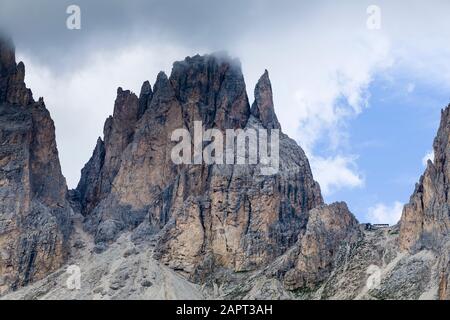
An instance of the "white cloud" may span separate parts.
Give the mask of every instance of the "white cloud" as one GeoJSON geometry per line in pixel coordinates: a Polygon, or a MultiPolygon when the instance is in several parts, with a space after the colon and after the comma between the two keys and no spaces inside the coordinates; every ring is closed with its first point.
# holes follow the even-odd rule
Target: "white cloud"
{"type": "Polygon", "coordinates": [[[333,193],[333,192],[342,188],[353,188],[362,187],[364,184],[364,178],[358,171],[355,161],[357,159],[341,156],[340,156],[326,158],[320,157],[312,157],[311,160],[312,170],[313,170],[315,179],[320,182],[321,189],[324,195],[327,196],[333,193]]]}
{"type": "Polygon", "coordinates": [[[336,157],[353,158],[352,148],[348,142],[347,123],[367,108],[370,95],[369,87],[377,75],[394,79],[400,74],[411,81],[405,89],[409,94],[416,90],[415,80],[448,88],[450,71],[449,54],[450,21],[446,16],[450,9],[450,2],[437,1],[432,5],[423,2],[389,1],[380,1],[382,24],[381,30],[371,31],[366,28],[366,7],[364,3],[330,4],[321,3],[320,7],[285,28],[280,32],[266,30],[260,34],[250,33],[247,40],[239,44],[238,56],[242,57],[244,69],[249,72],[253,83],[259,74],[254,71],[268,68],[274,89],[275,108],[284,131],[297,140],[310,158],[314,174],[324,191],[332,193],[334,190],[362,185],[357,166],[339,162],[344,169],[342,174],[323,174],[323,170],[334,171],[337,163],[336,157]],[[325,154],[329,161],[316,155],[325,154]],[[318,152],[319,140],[322,150],[318,152]]]}
{"type": "Polygon", "coordinates": [[[367,105],[369,94],[368,88],[375,73],[389,67],[392,62],[388,54],[390,45],[384,34],[369,32],[363,22],[360,26],[341,21],[338,29],[332,24],[323,24],[323,20],[332,21],[333,12],[321,12],[316,16],[312,16],[310,20],[301,22],[280,34],[264,33],[256,36],[252,33],[252,39],[240,45],[235,54],[242,58],[243,66],[250,84],[255,83],[257,78],[266,67],[269,71],[274,91],[274,98],[276,111],[285,132],[299,141],[305,150],[312,151],[318,140],[325,137],[330,140],[330,146],[336,150],[346,142],[344,126],[347,120],[362,112],[367,105]]]}
{"type": "Polygon", "coordinates": [[[251,33],[249,37],[236,51],[236,55],[242,58],[243,66],[250,84],[254,83],[264,68],[269,70],[274,93],[275,108],[283,129],[287,134],[297,140],[309,157],[315,179],[319,182],[325,195],[330,194],[342,188],[363,187],[364,180],[356,165],[356,156],[348,149],[348,132],[346,128],[347,122],[359,114],[368,106],[369,88],[375,74],[389,68],[393,62],[389,54],[391,45],[386,35],[382,32],[372,32],[365,27],[366,8],[362,6],[344,6],[338,10],[335,6],[324,6],[310,14],[307,18],[299,19],[280,33],[267,31],[260,34],[251,33]],[[339,27],[334,23],[323,23],[323,21],[335,21],[339,18],[339,27]],[[325,150],[317,151],[318,141],[325,150]],[[327,154],[322,158],[317,154],[327,154]]]}
{"type": "Polygon", "coordinates": [[[386,205],[382,203],[379,203],[374,206],[369,208],[367,216],[371,223],[378,223],[394,225],[400,220],[403,208],[403,203],[396,201],[391,205],[386,205]]]}
{"type": "Polygon", "coordinates": [[[432,150],[428,152],[427,153],[422,159],[422,163],[425,168],[427,165],[428,160],[434,161],[434,151],[432,150]]]}

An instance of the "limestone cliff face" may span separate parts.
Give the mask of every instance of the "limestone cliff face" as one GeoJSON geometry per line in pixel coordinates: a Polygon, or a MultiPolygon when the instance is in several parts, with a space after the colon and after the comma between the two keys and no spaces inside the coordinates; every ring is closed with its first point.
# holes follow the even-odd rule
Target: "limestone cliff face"
{"type": "Polygon", "coordinates": [[[361,236],[358,225],[358,222],[353,215],[348,209],[346,203],[333,203],[335,204],[322,206],[311,210],[305,234],[301,236],[293,252],[293,267],[284,275],[284,283],[287,289],[294,290],[300,288],[314,289],[329,276],[331,272],[337,265],[337,257],[341,251],[348,250],[361,236]]]}
{"type": "Polygon", "coordinates": [[[25,71],[23,62],[16,64],[14,48],[10,40],[0,39],[0,294],[11,289],[15,289],[43,277],[63,264],[67,250],[67,242],[70,232],[69,217],[71,210],[66,198],[67,189],[65,180],[61,172],[55,140],[54,125],[42,99],[34,101],[30,90],[26,88],[24,81],[25,71]]]}
{"type": "Polygon", "coordinates": [[[172,149],[177,143],[171,141],[171,134],[176,129],[184,128],[193,134],[194,121],[202,121],[205,130],[215,128],[225,133],[225,129],[280,129],[279,124],[274,112],[271,86],[267,72],[262,76],[255,89],[255,102],[250,109],[245,84],[239,63],[223,55],[192,56],[174,64],[170,78],[160,72],[153,89],[145,82],[139,99],[118,97],[113,118],[107,120],[105,128],[117,123],[120,130],[105,130],[104,144],[100,139],[93,156],[85,168],[78,188],[85,210],[87,228],[95,235],[97,245],[101,247],[113,241],[122,230],[138,228],[139,232],[158,233],[156,257],[173,268],[184,272],[195,279],[205,278],[213,269],[222,267],[236,271],[252,270],[273,260],[294,244],[307,223],[309,210],[323,204],[319,186],[313,179],[308,161],[302,149],[284,134],[280,133],[280,169],[275,175],[260,175],[260,165],[205,165],[174,164],[170,158],[172,149]],[[118,101],[124,101],[121,118],[128,121],[118,121],[118,101]],[[106,143],[117,139],[121,142],[117,145],[106,143]],[[119,138],[110,138],[120,132],[119,138]],[[106,181],[95,177],[107,177],[106,181]]]}
{"type": "Polygon", "coordinates": [[[104,127],[104,141],[98,139],[97,144],[92,157],[82,171],[82,176],[77,189],[80,193],[82,201],[82,207],[85,212],[88,212],[95,207],[101,199],[111,192],[113,185],[113,181],[119,170],[121,163],[121,157],[124,150],[132,140],[136,123],[139,115],[140,109],[139,100],[136,95],[127,90],[123,92],[122,88],[118,88],[117,92],[117,96],[114,107],[114,113],[106,121],[104,127]]]}
{"type": "Polygon", "coordinates": [[[440,254],[440,297],[450,299],[450,295],[447,289],[449,284],[450,272],[449,255],[450,257],[450,222],[450,106],[449,106],[442,111],[440,126],[433,145],[434,151],[434,161],[428,161],[427,167],[423,176],[421,177],[409,202],[404,208],[400,224],[400,235],[399,239],[400,249],[409,251],[413,253],[423,249],[430,249],[440,254]]]}
{"type": "Polygon", "coordinates": [[[444,239],[449,237],[450,229],[450,106],[442,110],[441,121],[437,136],[433,145],[435,158],[434,162],[428,161],[427,169],[417,185],[409,203],[405,206],[400,223],[400,245],[402,249],[413,250],[417,250],[425,248],[438,248],[444,239]]]}

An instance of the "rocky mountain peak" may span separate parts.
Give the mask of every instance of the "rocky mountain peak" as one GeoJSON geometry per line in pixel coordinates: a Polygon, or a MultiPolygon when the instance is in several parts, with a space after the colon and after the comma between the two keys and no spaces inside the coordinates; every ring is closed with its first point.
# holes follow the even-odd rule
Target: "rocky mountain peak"
{"type": "Polygon", "coordinates": [[[175,96],[175,92],[173,87],[169,80],[168,76],[163,72],[162,71],[158,73],[155,84],[154,85],[154,90],[153,95],[155,98],[155,104],[156,102],[157,101],[164,101],[165,99],[169,100],[173,98],[175,96]]]}
{"type": "Polygon", "coordinates": [[[123,120],[127,119],[131,121],[137,121],[138,111],[136,107],[138,99],[136,95],[129,90],[123,90],[120,86],[117,91],[117,95],[114,107],[113,118],[117,120],[123,120]]]}
{"type": "MultiPolygon", "coordinates": [[[[434,164],[438,170],[443,172],[446,182],[450,180],[450,105],[441,111],[441,120],[439,129],[438,134],[435,140],[433,145],[435,154],[434,164]]],[[[450,201],[450,197],[447,197],[447,201],[450,201]]]]}
{"type": "Polygon", "coordinates": [[[56,145],[54,124],[42,98],[36,103],[32,98],[31,91],[24,86],[25,68],[24,63],[15,64],[14,48],[9,40],[0,39],[0,212],[0,294],[42,278],[63,264],[68,252],[68,241],[71,231],[70,216],[72,211],[67,200],[67,188],[65,179],[62,174],[56,145]]]}
{"type": "Polygon", "coordinates": [[[142,85],[139,97],[139,105],[138,118],[142,117],[142,116],[145,112],[147,110],[148,106],[151,101],[153,93],[149,81],[145,81],[142,85]]]}
{"type": "Polygon", "coordinates": [[[269,74],[267,70],[265,71],[257,83],[254,92],[255,100],[251,108],[251,112],[256,118],[260,119],[262,123],[266,128],[271,129],[281,129],[279,122],[275,113],[273,99],[272,88],[271,83],[269,78],[269,74]]]}
{"type": "Polygon", "coordinates": [[[149,81],[147,80],[142,84],[140,93],[140,97],[146,96],[152,93],[152,89],[149,81]]]}
{"type": "Polygon", "coordinates": [[[31,91],[26,87],[24,82],[25,74],[25,67],[22,61],[16,64],[15,55],[15,47],[11,40],[11,39],[0,36],[0,102],[6,102],[15,104],[26,105],[34,102],[31,91]]]}
{"type": "Polygon", "coordinates": [[[178,101],[182,104],[186,114],[193,116],[188,120],[191,124],[194,119],[198,120],[202,120],[206,128],[217,127],[222,129],[241,128],[245,127],[250,114],[250,110],[245,83],[240,64],[237,60],[233,59],[223,52],[209,55],[188,57],[183,61],[174,62],[170,77],[170,81],[175,91],[178,101]]]}
{"type": "MultiPolygon", "coordinates": [[[[245,129],[249,124],[251,113],[240,63],[222,54],[189,57],[174,63],[170,78],[160,71],[152,91],[149,83],[144,83],[139,99],[120,89],[116,102],[114,115],[106,121],[104,143],[97,143],[93,156],[84,169],[78,188],[85,205],[86,227],[94,234],[97,246],[104,247],[113,242],[121,232],[128,230],[147,237],[156,233],[159,240],[155,251],[158,259],[198,280],[207,277],[212,268],[227,268],[233,270],[252,270],[271,261],[296,242],[298,236],[306,226],[309,210],[323,204],[319,186],[314,180],[306,156],[296,143],[283,135],[281,139],[281,172],[271,176],[257,175],[255,165],[236,166],[200,165],[176,165],[169,157],[175,143],[169,139],[174,130],[182,128],[192,130],[194,121],[202,121],[204,128],[231,129],[245,129]],[[135,110],[142,110],[146,110],[138,121],[135,110]]],[[[271,86],[266,73],[257,87],[257,107],[263,117],[254,118],[251,125],[279,127],[273,108],[271,86]]]]}

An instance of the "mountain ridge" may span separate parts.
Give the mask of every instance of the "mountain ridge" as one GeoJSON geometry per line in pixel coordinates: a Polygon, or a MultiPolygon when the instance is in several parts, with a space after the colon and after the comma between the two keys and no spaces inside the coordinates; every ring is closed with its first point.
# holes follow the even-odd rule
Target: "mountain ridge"
{"type": "Polygon", "coordinates": [[[371,230],[359,223],[344,202],[325,204],[318,184],[314,179],[305,153],[296,142],[283,133],[275,112],[269,72],[265,70],[255,87],[254,102],[250,105],[240,63],[223,55],[196,55],[174,63],[170,77],[160,71],[153,86],[147,80],[143,83],[139,95],[119,87],[112,115],[105,120],[103,139],[98,139],[92,155],[83,169],[77,189],[68,191],[59,164],[53,123],[42,99],[35,103],[24,82],[24,63],[16,63],[10,41],[0,39],[0,166],[0,194],[2,201],[0,216],[0,292],[5,298],[112,299],[141,298],[178,298],[171,292],[161,296],[156,293],[167,285],[181,288],[185,299],[191,289],[193,298],[272,299],[449,299],[449,250],[450,106],[443,110],[441,124],[434,143],[435,161],[429,163],[402,215],[399,225],[380,230],[371,230]],[[170,152],[177,143],[170,138],[175,129],[184,129],[193,135],[196,121],[201,121],[205,130],[214,129],[222,133],[229,129],[279,131],[279,169],[272,175],[259,175],[261,164],[174,164],[170,152]],[[65,267],[79,261],[84,277],[89,280],[79,292],[67,289],[65,267]],[[27,205],[24,210],[17,206],[18,202],[27,205]],[[154,276],[161,271],[166,277],[154,276]]]}

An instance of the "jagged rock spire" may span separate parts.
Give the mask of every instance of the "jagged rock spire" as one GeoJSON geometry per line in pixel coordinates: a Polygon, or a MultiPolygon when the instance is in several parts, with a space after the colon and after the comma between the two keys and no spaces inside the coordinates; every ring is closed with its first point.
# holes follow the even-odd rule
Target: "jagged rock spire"
{"type": "Polygon", "coordinates": [[[27,105],[33,102],[32,93],[25,85],[24,81],[25,75],[25,66],[21,61],[16,65],[15,54],[15,48],[10,38],[2,37],[0,34],[0,103],[5,102],[23,105],[27,105]]]}
{"type": "Polygon", "coordinates": [[[266,128],[271,129],[281,129],[279,122],[275,113],[273,99],[272,88],[267,69],[264,73],[260,78],[256,85],[254,92],[255,100],[251,108],[252,115],[259,119],[266,128]]]}
{"type": "Polygon", "coordinates": [[[159,104],[159,103],[168,99],[172,99],[173,96],[174,98],[175,93],[173,88],[169,80],[169,79],[165,73],[161,71],[161,72],[158,73],[155,84],[154,85],[154,90],[153,95],[155,98],[155,100],[154,104],[159,104]]]}
{"type": "Polygon", "coordinates": [[[139,118],[145,113],[152,98],[153,92],[150,84],[149,81],[145,81],[142,85],[139,97],[139,103],[138,118],[139,118]]]}
{"type": "MultiPolygon", "coordinates": [[[[129,90],[124,90],[119,86],[115,102],[113,115],[107,118],[104,125],[104,140],[98,139],[95,149],[91,158],[82,170],[81,178],[77,188],[80,196],[83,212],[86,213],[96,206],[101,199],[111,190],[113,181],[120,167],[122,153],[132,140],[135,129],[135,126],[141,115],[140,113],[146,111],[140,108],[143,104],[134,93],[129,90]]],[[[144,96],[151,94],[151,89],[146,88],[144,83],[143,89],[141,94],[145,100],[144,96]]]]}

